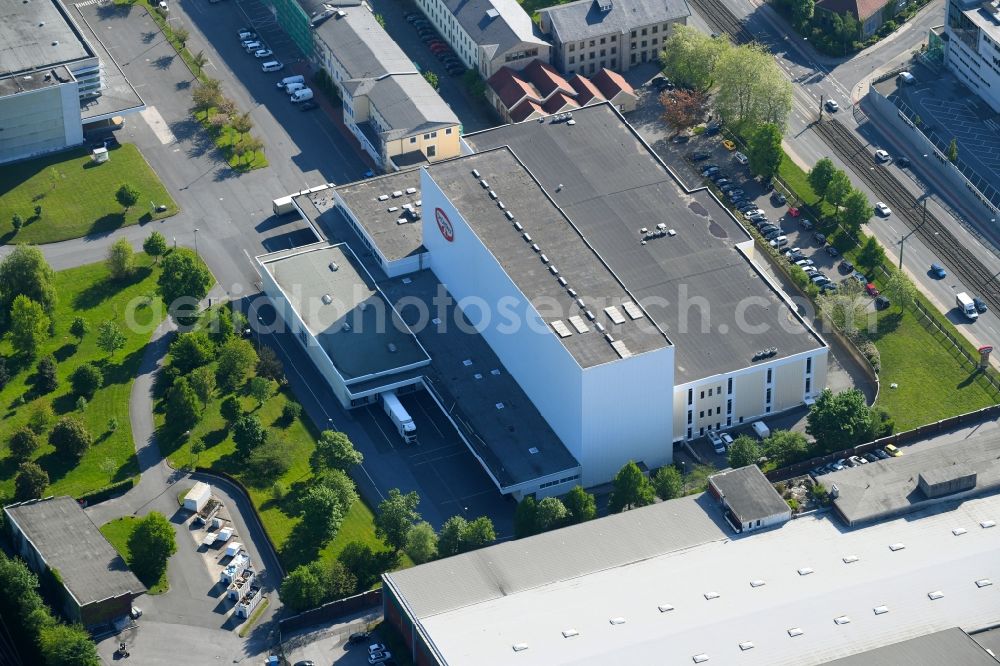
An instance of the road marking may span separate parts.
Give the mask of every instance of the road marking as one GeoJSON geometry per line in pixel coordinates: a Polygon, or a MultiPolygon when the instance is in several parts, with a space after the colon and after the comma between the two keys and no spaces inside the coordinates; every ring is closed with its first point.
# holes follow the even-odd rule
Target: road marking
{"type": "Polygon", "coordinates": [[[380,432],[387,442],[391,449],[396,450],[391,440],[382,427],[378,424],[377,420],[372,412],[372,408],[368,407],[364,412],[371,418],[372,422],[375,426],[380,432]]]}
{"type": "Polygon", "coordinates": [[[434,428],[443,439],[445,438],[445,434],[442,431],[438,426],[430,412],[418,401],[415,402],[420,409],[427,417],[430,421],[434,428]]]}
{"type": "Polygon", "coordinates": [[[148,106],[139,112],[141,117],[146,121],[150,128],[163,145],[176,143],[177,139],[161,115],[158,111],[155,106],[148,106]]]}

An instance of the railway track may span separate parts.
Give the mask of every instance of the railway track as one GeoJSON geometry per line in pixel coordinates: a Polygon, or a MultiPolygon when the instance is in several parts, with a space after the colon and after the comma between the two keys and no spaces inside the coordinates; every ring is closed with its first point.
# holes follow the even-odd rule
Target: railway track
{"type": "Polygon", "coordinates": [[[927,213],[925,217],[918,201],[889,171],[870,154],[862,142],[845,126],[837,120],[828,120],[815,124],[817,132],[842,160],[852,166],[854,170],[869,186],[919,237],[968,287],[974,291],[993,308],[1000,308],[1000,286],[993,274],[971,251],[960,243],[943,223],[932,214],[927,213]]]}
{"type": "Polygon", "coordinates": [[[745,26],[743,22],[739,19],[719,0],[692,0],[692,4],[701,16],[716,29],[730,36],[736,44],[745,44],[755,41],[753,36],[745,26]]]}

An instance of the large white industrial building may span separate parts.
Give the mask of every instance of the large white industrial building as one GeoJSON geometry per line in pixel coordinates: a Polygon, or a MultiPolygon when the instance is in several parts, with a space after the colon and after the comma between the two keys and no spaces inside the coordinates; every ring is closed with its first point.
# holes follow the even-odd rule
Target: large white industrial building
{"type": "Polygon", "coordinates": [[[578,482],[588,487],[608,481],[624,462],[636,460],[651,469],[671,462],[673,444],[806,404],[826,386],[827,346],[756,263],[752,237],[707,190],[688,191],[611,105],[601,104],[574,111],[571,123],[564,117],[504,126],[464,137],[467,155],[421,168],[296,197],[296,206],[311,219],[336,211],[357,234],[358,251],[371,256],[381,272],[379,287],[430,356],[429,366],[413,369],[436,396],[445,392],[462,415],[459,432],[504,493],[559,495],[578,482]],[[515,405],[546,425],[538,447],[533,430],[505,431],[495,421],[515,405]],[[490,376],[514,379],[505,389],[490,381],[490,376]],[[453,308],[440,310],[442,296],[453,308]]]}

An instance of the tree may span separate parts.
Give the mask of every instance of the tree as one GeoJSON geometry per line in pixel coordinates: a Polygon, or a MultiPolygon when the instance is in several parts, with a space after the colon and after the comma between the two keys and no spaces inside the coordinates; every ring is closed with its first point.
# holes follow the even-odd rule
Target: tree
{"type": "Polygon", "coordinates": [[[729,50],[733,48],[728,39],[713,39],[708,35],[692,27],[683,25],[674,26],[661,54],[661,62],[667,75],[681,86],[707,92],[714,84],[715,68],[720,57],[729,50]]]}
{"type": "Polygon", "coordinates": [[[825,197],[829,202],[838,207],[842,205],[848,195],[853,189],[850,179],[843,170],[835,169],[827,186],[825,193],[825,197]]]}
{"type": "Polygon", "coordinates": [[[538,524],[538,508],[537,503],[533,496],[529,495],[523,498],[518,504],[515,510],[514,519],[514,534],[515,538],[523,538],[538,533],[540,530],[538,524]]]}
{"type": "Polygon", "coordinates": [[[952,138],[949,144],[947,152],[947,156],[949,161],[953,163],[957,163],[958,157],[958,149],[957,142],[956,138],[952,138]]]}
{"type": "Polygon", "coordinates": [[[388,545],[398,552],[405,547],[408,533],[415,523],[420,520],[420,515],[417,511],[420,499],[418,494],[414,491],[404,494],[397,488],[389,489],[388,497],[380,503],[375,520],[376,535],[388,545]]]}
{"type": "Polygon", "coordinates": [[[538,503],[537,510],[537,522],[539,530],[546,531],[563,526],[569,517],[569,512],[561,500],[555,497],[548,497],[543,499],[538,503]]]}
{"type": "Polygon", "coordinates": [[[564,497],[563,502],[570,514],[570,521],[574,523],[579,523],[591,520],[596,517],[596,501],[593,495],[586,492],[581,486],[577,485],[572,488],[564,497]]]}
{"type": "Polygon", "coordinates": [[[124,280],[129,278],[134,274],[135,268],[135,259],[134,252],[129,242],[124,238],[120,238],[109,247],[106,259],[106,266],[112,278],[116,280],[124,280]]]}
{"type": "Polygon", "coordinates": [[[35,380],[35,388],[38,393],[43,394],[47,394],[55,391],[59,383],[58,379],[56,362],[53,356],[49,355],[42,358],[37,364],[35,380]]]}
{"type": "Polygon", "coordinates": [[[23,295],[19,295],[14,299],[12,309],[9,316],[10,320],[9,334],[12,346],[18,352],[30,358],[34,357],[43,341],[48,337],[50,321],[42,305],[23,295]]]}
{"type": "Polygon", "coordinates": [[[792,85],[766,48],[758,44],[749,44],[729,49],[720,56],[715,68],[715,78],[719,87],[715,97],[715,108],[722,119],[738,133],[751,137],[758,127],[770,122],[783,129],[791,108],[792,96],[792,85]]]}
{"type": "Polygon", "coordinates": [[[277,385],[273,380],[257,376],[251,378],[248,384],[248,394],[258,401],[258,406],[262,407],[265,402],[274,396],[277,389],[277,385]]]}
{"type": "Polygon", "coordinates": [[[439,89],[439,78],[433,71],[429,70],[425,70],[421,73],[427,82],[435,91],[439,89]]]}
{"type": "Polygon", "coordinates": [[[682,494],[683,486],[683,480],[678,470],[671,465],[660,468],[653,477],[653,485],[657,496],[663,500],[669,500],[678,497],[682,494]]]}
{"type": "Polygon", "coordinates": [[[814,17],[815,4],[815,0],[793,0],[790,4],[792,19],[796,26],[803,27],[814,17]]]}
{"type": "Polygon", "coordinates": [[[221,346],[234,337],[243,327],[246,320],[242,313],[233,311],[229,306],[224,305],[220,307],[210,309],[203,318],[203,329],[214,343],[221,346]]]}
{"type": "Polygon", "coordinates": [[[358,497],[354,482],[351,479],[343,470],[337,469],[328,469],[315,474],[314,478],[316,485],[322,485],[330,489],[336,497],[339,505],[346,514],[357,500],[358,497]]]}
{"type": "Polygon", "coordinates": [[[836,394],[829,389],[824,389],[808,413],[806,431],[816,440],[820,450],[829,453],[853,447],[865,441],[868,437],[872,421],[871,411],[865,401],[864,395],[858,389],[849,389],[836,394]]]}
{"type": "Polygon", "coordinates": [[[295,612],[299,612],[322,605],[329,598],[329,585],[327,581],[320,562],[313,562],[296,568],[282,581],[280,589],[280,597],[283,605],[287,606],[295,612]]]}
{"type": "Polygon", "coordinates": [[[210,367],[204,366],[196,369],[190,374],[188,380],[191,387],[201,401],[203,406],[206,407],[214,394],[216,386],[216,381],[215,374],[210,367]]]}
{"type": "Polygon", "coordinates": [[[166,407],[167,423],[178,432],[190,431],[201,419],[202,402],[186,377],[179,377],[169,391],[167,396],[166,407]]]}
{"type": "Polygon", "coordinates": [[[245,136],[240,141],[238,145],[241,149],[241,155],[248,155],[247,163],[252,164],[256,158],[257,153],[263,153],[264,149],[264,144],[259,138],[252,136],[245,136]]]}
{"type": "Polygon", "coordinates": [[[256,415],[252,414],[248,414],[237,419],[233,425],[233,437],[236,447],[237,452],[243,457],[247,457],[257,448],[265,443],[267,438],[267,432],[256,415]]]}
{"type": "Polygon", "coordinates": [[[12,226],[15,233],[19,232],[23,225],[23,219],[20,214],[15,213],[12,217],[12,226]]]}
{"type": "Polygon", "coordinates": [[[57,300],[55,288],[52,283],[53,273],[40,250],[36,247],[21,244],[0,261],[0,317],[11,311],[12,305],[17,296],[23,295],[35,302],[41,304],[47,314],[51,314],[57,300]]]}
{"type": "Polygon", "coordinates": [[[421,564],[435,559],[438,554],[438,538],[432,526],[427,521],[422,521],[415,524],[408,532],[404,550],[414,563],[421,564]]]}
{"type": "Polygon", "coordinates": [[[162,256],[167,252],[168,247],[166,237],[161,233],[157,231],[153,231],[143,242],[143,249],[148,256],[152,257],[157,264],[162,256]]]}
{"type": "Polygon", "coordinates": [[[54,413],[50,405],[44,402],[39,402],[33,407],[28,420],[28,427],[37,435],[44,433],[48,428],[54,418],[54,413]]]}
{"type": "Polygon", "coordinates": [[[49,482],[48,474],[37,464],[30,461],[20,463],[15,479],[15,501],[19,502],[42,497],[49,482]]]}
{"type": "Polygon", "coordinates": [[[645,476],[634,461],[629,461],[618,472],[613,481],[613,489],[609,499],[609,512],[618,513],[633,508],[641,507],[653,503],[655,496],[655,491],[650,481],[645,476]]]}
{"type": "Polygon", "coordinates": [[[892,434],[894,430],[894,420],[885,409],[880,406],[874,406],[870,408],[869,431],[865,439],[869,441],[885,437],[892,434]]]}
{"type": "Polygon", "coordinates": [[[178,26],[173,28],[173,32],[174,36],[183,48],[186,44],[190,36],[189,30],[182,26],[178,26]]]}
{"type": "Polygon", "coordinates": [[[874,311],[870,310],[870,299],[864,291],[860,283],[852,279],[843,282],[836,292],[822,294],[818,299],[818,309],[825,319],[839,328],[849,336],[854,336],[862,326],[870,330],[877,322],[874,311]]]}
{"type": "Polygon", "coordinates": [[[745,435],[741,435],[735,439],[728,452],[728,460],[730,467],[737,468],[743,467],[757,463],[761,456],[761,451],[759,446],[753,438],[745,435]]]}
{"type": "Polygon", "coordinates": [[[97,346],[103,351],[107,353],[109,357],[113,357],[116,352],[124,347],[127,341],[126,335],[122,331],[117,322],[110,320],[105,320],[98,326],[97,341],[97,346]]]}
{"type": "Polygon", "coordinates": [[[233,129],[239,134],[240,138],[252,131],[254,124],[253,120],[248,112],[244,112],[233,117],[230,123],[233,129]]]}
{"type": "Polygon", "coordinates": [[[284,382],[284,375],[283,366],[275,351],[271,348],[266,346],[262,346],[259,352],[259,358],[256,369],[258,375],[272,379],[280,384],[284,382]]]}
{"type": "Polygon", "coordinates": [[[357,451],[352,443],[345,433],[331,430],[325,430],[321,434],[317,442],[315,450],[310,459],[310,463],[314,470],[331,469],[347,470],[354,465],[360,465],[363,461],[363,455],[357,451]]]}
{"type": "MultiPolygon", "coordinates": [[[[133,206],[138,202],[140,196],[140,192],[130,184],[126,183],[121,185],[115,193],[115,197],[118,203],[124,208],[126,213],[133,206]]],[[[128,249],[132,249],[130,245],[128,249]]]]}
{"type": "Polygon", "coordinates": [[[188,250],[180,249],[172,252],[163,259],[162,271],[158,281],[159,290],[172,317],[181,324],[187,324],[193,315],[192,310],[197,308],[197,303],[206,296],[213,281],[212,275],[201,261],[188,250]]]}
{"type": "Polygon", "coordinates": [[[242,407],[238,398],[234,396],[230,395],[223,400],[220,406],[220,412],[224,419],[230,424],[234,424],[244,413],[242,407]]]}
{"type": "Polygon", "coordinates": [[[882,293],[888,297],[891,303],[897,304],[901,310],[906,306],[910,305],[916,297],[917,291],[915,286],[911,280],[901,271],[891,268],[889,278],[883,282],[882,293]]]}
{"type": "Polygon", "coordinates": [[[11,454],[15,460],[26,461],[32,457],[39,447],[39,443],[37,435],[28,427],[23,427],[15,431],[8,443],[11,454]]]}
{"type": "Polygon", "coordinates": [[[356,579],[357,591],[363,591],[369,589],[379,581],[381,574],[396,568],[399,562],[399,554],[391,550],[380,550],[376,551],[366,544],[356,541],[352,541],[344,546],[337,559],[356,579]]]}
{"type": "Polygon", "coordinates": [[[487,546],[496,541],[496,534],[494,525],[491,519],[485,516],[481,516],[467,523],[466,527],[461,534],[461,541],[462,543],[461,552],[465,552],[487,546]]]}
{"type": "Polygon", "coordinates": [[[750,172],[766,180],[770,180],[777,173],[784,154],[781,144],[782,140],[782,133],[780,128],[776,125],[769,123],[760,127],[753,135],[749,143],[748,154],[750,172]]]}
{"type": "MultiPolygon", "coordinates": [[[[201,50],[191,56],[192,64],[197,70],[199,76],[203,71],[204,66],[208,63],[208,59],[203,50],[201,50]]],[[[199,89],[204,86],[200,86],[196,91],[199,89]]],[[[218,93],[218,89],[214,90],[218,93]]],[[[214,106],[210,104],[207,106],[214,106]]]]}
{"type": "Polygon", "coordinates": [[[873,269],[885,263],[885,250],[874,236],[869,236],[862,247],[857,256],[857,263],[860,265],[869,269],[873,269]]]}
{"type": "Polygon", "coordinates": [[[302,524],[308,532],[312,538],[316,539],[320,544],[324,544],[335,536],[343,520],[344,510],[340,505],[333,490],[321,484],[310,489],[299,502],[302,513],[302,524]]]}
{"type": "Polygon", "coordinates": [[[102,371],[97,367],[90,363],[84,363],[73,372],[69,378],[75,394],[91,399],[96,391],[103,386],[104,378],[102,371]]]}
{"type": "Polygon", "coordinates": [[[207,365],[214,359],[216,352],[215,346],[206,333],[202,331],[180,333],[171,344],[169,350],[172,364],[182,375],[190,373],[196,369],[207,365]]]}
{"type": "Polygon", "coordinates": [[[0,392],[6,386],[10,379],[10,373],[7,366],[6,358],[0,355],[0,392]]]}
{"type": "Polygon", "coordinates": [[[438,538],[438,551],[440,557],[448,557],[479,548],[495,541],[496,536],[492,521],[484,515],[470,522],[461,516],[456,515],[448,519],[443,525],[438,538]]]}
{"type": "Polygon", "coordinates": [[[663,110],[661,117],[666,124],[672,127],[677,134],[701,122],[705,115],[707,99],[705,93],[695,90],[678,89],[671,91],[665,91],[658,98],[663,110]]]}
{"type": "Polygon", "coordinates": [[[89,331],[89,323],[82,317],[76,316],[71,324],[69,331],[71,335],[77,339],[78,343],[82,343],[82,341],[89,331]]]}
{"type": "Polygon", "coordinates": [[[862,225],[866,224],[870,219],[874,212],[873,208],[869,203],[867,196],[862,192],[853,188],[844,199],[843,206],[842,222],[850,234],[856,236],[860,230],[862,225]]]}
{"type": "Polygon", "coordinates": [[[258,361],[258,357],[252,345],[246,339],[234,338],[222,346],[218,355],[217,377],[219,385],[224,392],[230,392],[242,385],[253,370],[258,361]]]}
{"type": "Polygon", "coordinates": [[[808,173],[808,181],[813,190],[821,199],[825,198],[827,190],[835,172],[836,168],[833,163],[829,158],[821,158],[808,173]]]}
{"type": "Polygon", "coordinates": [[[156,584],[165,573],[169,557],[175,553],[177,548],[173,527],[164,515],[153,510],[143,518],[139,519],[128,539],[129,565],[136,575],[148,586],[156,584]]]}
{"type": "Polygon", "coordinates": [[[805,436],[798,432],[783,430],[775,430],[763,441],[762,446],[764,454],[779,467],[790,465],[806,458],[809,448],[809,443],[805,436]]]}
{"type": "Polygon", "coordinates": [[[39,636],[39,647],[46,666],[100,666],[102,663],[93,640],[83,627],[54,623],[43,628],[39,636]]]}
{"type": "Polygon", "coordinates": [[[290,425],[301,417],[302,411],[301,405],[290,400],[282,406],[281,420],[286,426],[290,425]]]}

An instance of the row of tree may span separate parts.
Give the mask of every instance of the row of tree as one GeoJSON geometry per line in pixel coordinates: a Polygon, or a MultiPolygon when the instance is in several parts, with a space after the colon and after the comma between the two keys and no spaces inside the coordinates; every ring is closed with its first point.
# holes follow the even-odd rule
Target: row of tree
{"type": "Polygon", "coordinates": [[[857,236],[863,224],[867,223],[875,212],[869,201],[867,195],[855,188],[846,172],[837,168],[829,158],[821,158],[809,172],[808,181],[816,194],[836,208],[836,220],[850,236],[857,236]]]}
{"type": "MultiPolygon", "coordinates": [[[[675,27],[664,45],[661,61],[667,75],[683,88],[705,99],[711,94],[713,108],[718,117],[738,134],[751,137],[762,125],[771,124],[783,129],[792,105],[792,86],[766,48],[758,44],[734,45],[725,37],[711,37],[691,27],[680,25],[675,27]]],[[[699,118],[687,126],[701,122],[699,118]]]]}

